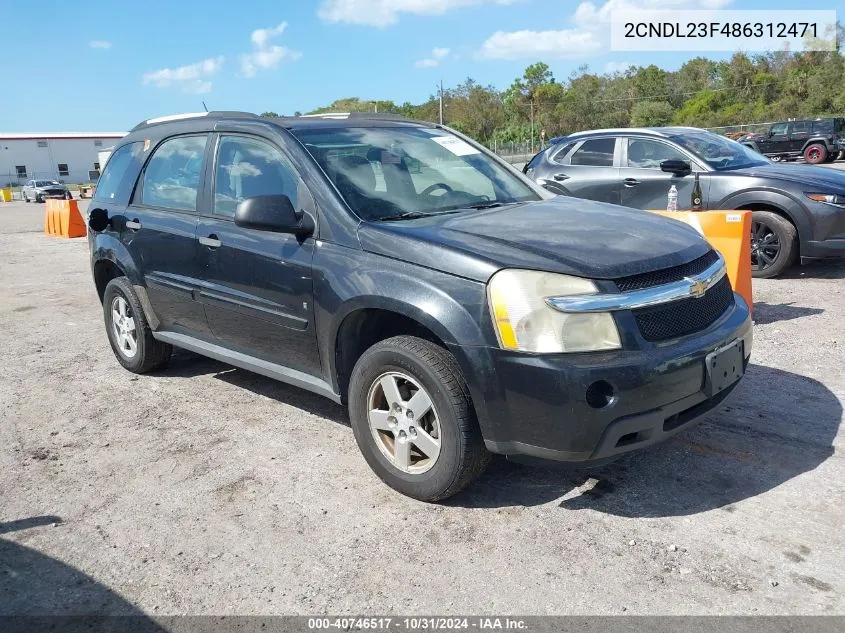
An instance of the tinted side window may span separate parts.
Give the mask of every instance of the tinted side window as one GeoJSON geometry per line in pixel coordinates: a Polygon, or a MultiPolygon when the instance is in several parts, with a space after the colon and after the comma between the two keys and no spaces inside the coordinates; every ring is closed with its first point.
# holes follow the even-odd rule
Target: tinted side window
{"type": "Polygon", "coordinates": [[[796,122],[791,125],[791,134],[801,134],[809,132],[809,122],[796,122]]]}
{"type": "Polygon", "coordinates": [[[776,124],[772,126],[770,131],[772,135],[783,135],[787,134],[788,127],[788,123],[779,123],[781,124],[776,124]]]}
{"type": "Polygon", "coordinates": [[[239,202],[247,198],[266,195],[286,195],[297,209],[297,191],[298,179],[295,171],[278,149],[263,141],[241,137],[230,137],[222,136],[219,144],[215,182],[214,213],[233,218],[239,202]]]}
{"type": "Polygon", "coordinates": [[[629,139],[627,163],[628,167],[640,168],[659,169],[662,162],[668,160],[677,160],[688,161],[689,159],[679,151],[672,147],[664,143],[657,141],[645,139],[629,139]]]}
{"type": "Polygon", "coordinates": [[[818,133],[832,133],[834,130],[834,121],[830,119],[824,120],[816,121],[812,123],[813,132],[818,133]]]}
{"type": "Polygon", "coordinates": [[[613,160],[615,144],[615,138],[600,138],[585,141],[581,147],[573,154],[571,161],[572,165],[603,166],[608,167],[613,166],[613,160]]]}
{"type": "Polygon", "coordinates": [[[578,142],[571,142],[564,145],[559,149],[554,151],[553,157],[553,161],[562,164],[565,158],[577,143],[578,142]]]}
{"type": "Polygon", "coordinates": [[[130,166],[139,161],[143,151],[143,142],[128,143],[114,151],[107,161],[105,168],[96,185],[94,199],[102,201],[117,201],[121,198],[128,198],[128,191],[122,197],[118,189],[130,166]]]}
{"type": "Polygon", "coordinates": [[[180,137],[172,138],[162,143],[155,151],[144,171],[141,198],[142,204],[180,210],[195,211],[196,207],[203,157],[207,140],[207,135],[200,136],[180,137]]]}

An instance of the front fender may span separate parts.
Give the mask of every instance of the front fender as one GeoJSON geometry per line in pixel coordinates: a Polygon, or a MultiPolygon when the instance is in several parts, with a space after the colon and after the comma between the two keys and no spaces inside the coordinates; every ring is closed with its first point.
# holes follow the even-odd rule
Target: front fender
{"type": "Polygon", "coordinates": [[[750,206],[757,207],[762,204],[772,208],[786,215],[796,227],[800,242],[812,239],[812,225],[807,210],[798,199],[788,192],[759,189],[750,189],[731,193],[711,207],[724,210],[731,209],[741,210],[750,206]]]}
{"type": "Polygon", "coordinates": [[[383,256],[323,242],[314,255],[314,284],[316,333],[325,380],[336,390],[340,389],[335,351],[338,333],[345,319],[358,310],[379,309],[394,312],[415,321],[432,332],[454,353],[471,389],[476,369],[461,348],[496,346],[496,337],[488,313],[485,284],[383,256]]]}

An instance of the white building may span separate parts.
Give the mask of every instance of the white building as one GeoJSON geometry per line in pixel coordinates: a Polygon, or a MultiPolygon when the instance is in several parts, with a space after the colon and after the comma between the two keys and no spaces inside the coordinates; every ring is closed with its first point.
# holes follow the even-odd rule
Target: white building
{"type": "Polygon", "coordinates": [[[0,133],[0,187],[23,184],[30,179],[52,179],[74,184],[85,183],[94,180],[99,169],[98,153],[112,146],[127,133],[100,133],[6,134],[0,133]]]}

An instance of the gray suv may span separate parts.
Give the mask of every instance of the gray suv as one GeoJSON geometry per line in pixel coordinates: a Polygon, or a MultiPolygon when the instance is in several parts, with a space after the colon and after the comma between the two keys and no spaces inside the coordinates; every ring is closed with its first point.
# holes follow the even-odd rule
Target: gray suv
{"type": "Polygon", "coordinates": [[[798,259],[845,256],[845,174],[828,168],[805,165],[777,165],[753,150],[727,138],[696,128],[666,127],[662,128],[600,130],[584,132],[556,139],[526,165],[524,172],[537,183],[556,193],[642,209],[666,209],[668,190],[675,185],[679,193],[679,209],[689,208],[695,173],[699,173],[704,209],[744,209],[753,211],[752,264],[754,277],[770,278],[781,274],[798,259]]]}

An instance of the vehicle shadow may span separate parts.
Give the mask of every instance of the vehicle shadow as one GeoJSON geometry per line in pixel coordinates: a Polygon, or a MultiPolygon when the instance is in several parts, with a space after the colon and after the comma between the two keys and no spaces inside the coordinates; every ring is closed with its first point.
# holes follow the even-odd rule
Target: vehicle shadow
{"type": "MultiPolygon", "coordinates": [[[[73,567],[20,544],[0,538],[0,612],[3,633],[13,633],[46,630],[77,631],[129,631],[141,633],[164,633],[164,629],[129,602],[107,587],[73,567]]],[[[51,516],[22,519],[0,524],[0,529],[4,533],[61,522],[60,518],[51,516]]]]}
{"type": "Polygon", "coordinates": [[[763,325],[783,321],[791,320],[799,318],[823,313],[824,309],[817,308],[797,307],[793,303],[775,304],[769,304],[765,302],[754,302],[753,320],[756,325],[763,325]]]}
{"type": "Polygon", "coordinates": [[[803,473],[813,470],[834,453],[833,442],[842,418],[842,405],[834,394],[821,383],[797,374],[752,364],[744,380],[724,404],[706,416],[700,425],[659,446],[626,456],[611,464],[591,471],[525,467],[498,459],[476,484],[446,503],[466,507],[534,506],[560,500],[559,507],[571,510],[589,509],[623,517],[661,517],[690,515],[718,508],[732,511],[733,504],[766,492],[803,473]]]}
{"type": "Polygon", "coordinates": [[[159,376],[191,378],[202,375],[212,375],[217,379],[242,389],[246,389],[258,395],[270,398],[345,426],[350,425],[345,408],[326,398],[255,373],[237,368],[227,364],[182,349],[175,349],[168,367],[155,373],[159,376]]]}
{"type": "Polygon", "coordinates": [[[780,279],[797,279],[804,278],[827,279],[845,279],[845,259],[828,259],[826,260],[812,260],[805,264],[793,266],[778,278],[780,279]]]}

